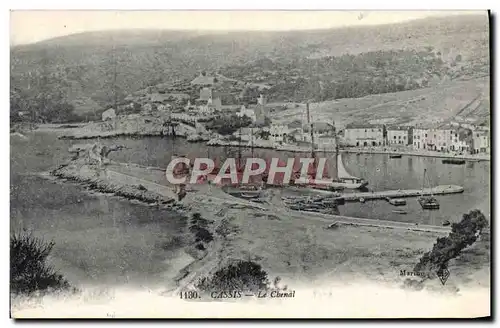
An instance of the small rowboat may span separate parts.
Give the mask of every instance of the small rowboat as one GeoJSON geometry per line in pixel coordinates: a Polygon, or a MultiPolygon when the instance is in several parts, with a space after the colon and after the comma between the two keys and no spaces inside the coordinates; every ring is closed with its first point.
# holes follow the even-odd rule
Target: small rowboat
{"type": "Polygon", "coordinates": [[[260,194],[258,193],[251,193],[247,192],[243,192],[240,194],[242,198],[250,199],[259,198],[260,196],[260,194]]]}
{"type": "Polygon", "coordinates": [[[392,199],[388,197],[385,199],[392,205],[397,206],[401,206],[406,205],[406,200],[404,199],[398,198],[394,198],[392,199]]]}
{"type": "Polygon", "coordinates": [[[407,211],[405,210],[394,210],[391,212],[395,213],[400,214],[407,214],[407,211]]]}

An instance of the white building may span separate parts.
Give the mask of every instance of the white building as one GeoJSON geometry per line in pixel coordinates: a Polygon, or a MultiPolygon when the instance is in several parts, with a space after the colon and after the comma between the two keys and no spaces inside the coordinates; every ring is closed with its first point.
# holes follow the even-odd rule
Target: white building
{"type": "Polygon", "coordinates": [[[307,141],[303,128],[289,128],[289,133],[287,134],[291,137],[292,137],[297,141],[298,141],[302,142],[307,141]]]}
{"type": "Polygon", "coordinates": [[[256,121],[256,115],[254,110],[252,109],[248,109],[243,105],[242,107],[241,105],[240,111],[235,114],[239,117],[247,116],[248,117],[254,122],[256,121]]]}
{"type": "Polygon", "coordinates": [[[469,143],[465,134],[460,135],[458,127],[447,125],[445,126],[435,127],[425,126],[427,127],[420,126],[413,129],[413,148],[417,149],[446,152],[452,151],[468,151],[470,147],[469,143]]]}
{"type": "Polygon", "coordinates": [[[270,132],[269,139],[274,143],[282,143],[284,142],[286,137],[289,133],[290,131],[288,127],[288,126],[281,124],[271,124],[269,131],[270,132]]]}
{"type": "Polygon", "coordinates": [[[112,120],[116,118],[116,114],[114,109],[112,108],[110,108],[102,113],[102,121],[112,120]]]}
{"type": "Polygon", "coordinates": [[[489,138],[489,131],[485,129],[479,129],[472,131],[472,153],[489,153],[490,151],[489,138]]]}
{"type": "Polygon", "coordinates": [[[199,106],[199,113],[205,115],[211,115],[217,112],[220,112],[222,108],[221,102],[220,98],[209,98],[206,104],[202,105],[199,106]]]}
{"type": "Polygon", "coordinates": [[[323,135],[322,135],[315,139],[315,143],[317,146],[319,150],[324,149],[332,150],[333,149],[336,147],[336,140],[335,136],[323,135]]]}
{"type": "Polygon", "coordinates": [[[350,124],[345,127],[344,134],[344,139],[346,144],[350,146],[362,147],[371,146],[380,146],[384,145],[384,128],[382,125],[362,124],[350,124]]]}
{"type": "Polygon", "coordinates": [[[420,127],[415,127],[413,130],[413,148],[416,149],[426,149],[426,140],[428,135],[427,131],[429,130],[425,127],[419,126],[420,127]]]}
{"type": "Polygon", "coordinates": [[[260,105],[265,106],[267,102],[266,98],[261,94],[260,95],[257,101],[258,105],[260,105]]]}
{"type": "Polygon", "coordinates": [[[196,107],[193,105],[192,105],[190,100],[189,99],[185,107],[184,106],[184,110],[188,111],[189,110],[194,110],[196,107]]]}
{"type": "Polygon", "coordinates": [[[391,128],[387,128],[387,144],[390,145],[405,145],[412,144],[412,129],[409,127],[389,127],[391,128]]]}
{"type": "Polygon", "coordinates": [[[157,106],[157,110],[161,112],[169,111],[172,107],[170,104],[160,104],[157,106]]]}

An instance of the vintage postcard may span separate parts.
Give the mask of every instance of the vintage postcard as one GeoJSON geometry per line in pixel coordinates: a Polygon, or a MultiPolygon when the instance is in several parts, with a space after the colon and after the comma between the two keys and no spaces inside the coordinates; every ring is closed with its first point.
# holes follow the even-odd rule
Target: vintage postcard
{"type": "Polygon", "coordinates": [[[490,15],[485,11],[14,11],[10,14],[10,313],[12,318],[485,318],[490,316],[491,177],[490,84],[490,15]]]}

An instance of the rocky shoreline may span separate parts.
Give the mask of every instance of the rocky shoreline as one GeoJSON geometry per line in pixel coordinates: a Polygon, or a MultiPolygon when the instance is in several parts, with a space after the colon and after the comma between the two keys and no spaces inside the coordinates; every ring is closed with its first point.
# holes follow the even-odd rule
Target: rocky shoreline
{"type": "MultiPolygon", "coordinates": [[[[74,140],[79,140],[98,139],[96,138],[104,139],[108,139],[118,137],[136,137],[140,138],[145,137],[162,137],[166,135],[161,132],[149,132],[145,133],[135,132],[115,132],[111,133],[102,133],[90,135],[62,135],[58,137],[59,139],[74,140]]],[[[183,136],[178,136],[181,137],[183,136]]]]}
{"type": "Polygon", "coordinates": [[[120,186],[109,182],[95,175],[92,171],[96,172],[97,168],[90,167],[94,165],[84,164],[79,166],[70,163],[61,166],[49,172],[51,175],[59,179],[73,182],[90,190],[106,194],[110,194],[130,200],[135,200],[148,205],[156,204],[157,205],[162,205],[174,209],[174,208],[181,209],[179,205],[178,206],[173,198],[168,199],[154,192],[147,190],[144,186],[140,185],[134,186],[125,184],[120,186]]]}

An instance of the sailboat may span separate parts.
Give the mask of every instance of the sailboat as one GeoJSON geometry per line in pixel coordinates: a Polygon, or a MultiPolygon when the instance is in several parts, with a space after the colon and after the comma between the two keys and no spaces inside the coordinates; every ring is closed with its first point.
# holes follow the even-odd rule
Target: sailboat
{"type": "Polygon", "coordinates": [[[343,164],[342,157],[337,148],[336,152],[337,162],[337,181],[332,181],[332,187],[336,188],[355,189],[359,189],[365,187],[369,183],[361,178],[350,175],[345,168],[343,164]]]}
{"type": "MultiPolygon", "coordinates": [[[[343,164],[342,156],[339,150],[337,134],[335,130],[335,138],[336,144],[335,159],[336,157],[335,166],[335,175],[333,178],[325,176],[323,177],[326,179],[330,178],[332,180],[329,183],[325,184],[312,185],[311,187],[317,189],[335,190],[338,189],[360,189],[368,185],[368,182],[360,178],[350,175],[343,164]]],[[[314,168],[312,173],[315,174],[317,166],[317,160],[314,149],[314,141],[313,124],[310,119],[309,110],[309,102],[306,105],[308,123],[310,124],[311,142],[311,156],[315,159],[314,164],[314,168]]]]}
{"type": "MultiPolygon", "coordinates": [[[[257,200],[262,196],[262,191],[260,187],[256,182],[260,177],[256,177],[252,176],[249,180],[250,184],[243,184],[242,182],[245,165],[243,165],[242,156],[241,133],[241,127],[239,133],[240,137],[238,147],[238,161],[236,162],[237,178],[237,184],[229,183],[225,183],[223,188],[226,192],[238,197],[244,198],[250,200],[257,200]]],[[[251,136],[252,140],[251,144],[252,158],[253,158],[254,149],[253,148],[253,127],[251,130],[251,136]]],[[[256,169],[256,167],[252,165],[252,169],[256,169]]]]}
{"type": "MultiPolygon", "coordinates": [[[[421,196],[417,199],[423,209],[428,209],[430,210],[435,209],[439,209],[440,207],[439,203],[435,197],[434,198],[432,194],[429,196],[421,196]]],[[[426,180],[426,169],[424,169],[424,178],[423,185],[422,189],[424,189],[426,180]]]]}

